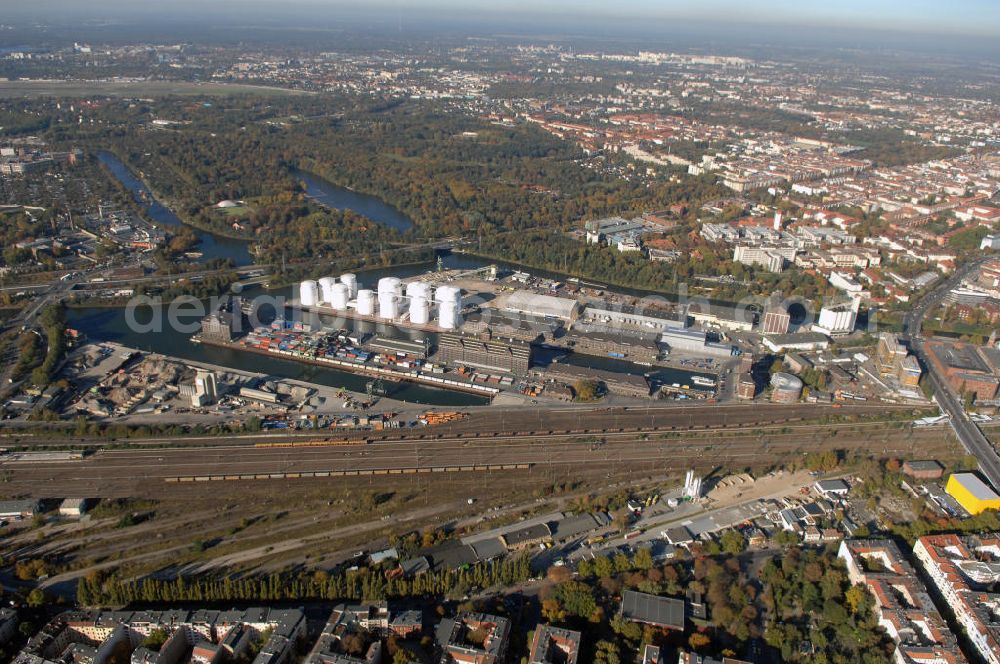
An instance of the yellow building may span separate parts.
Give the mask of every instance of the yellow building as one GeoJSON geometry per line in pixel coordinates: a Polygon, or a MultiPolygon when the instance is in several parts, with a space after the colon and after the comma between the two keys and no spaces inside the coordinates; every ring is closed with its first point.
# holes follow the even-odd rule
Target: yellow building
{"type": "Polygon", "coordinates": [[[949,477],[945,488],[947,493],[953,497],[967,511],[974,516],[988,509],[1000,509],[1000,496],[990,486],[985,483],[974,473],[954,473],[949,477]]]}

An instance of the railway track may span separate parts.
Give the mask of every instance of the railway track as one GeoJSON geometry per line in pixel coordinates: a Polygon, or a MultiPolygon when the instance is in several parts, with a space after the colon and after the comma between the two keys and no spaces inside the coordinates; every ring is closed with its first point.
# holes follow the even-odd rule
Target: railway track
{"type": "Polygon", "coordinates": [[[829,426],[817,435],[803,436],[803,427],[774,427],[719,436],[717,431],[698,430],[695,435],[663,437],[641,433],[620,432],[605,435],[603,440],[580,441],[577,437],[560,434],[535,434],[531,437],[463,438],[438,439],[415,446],[412,441],[375,441],[370,443],[271,447],[236,445],[227,447],[103,450],[75,463],[56,466],[42,462],[22,462],[4,467],[11,488],[23,486],[33,494],[52,493],[45,487],[58,487],[59,492],[95,490],[114,485],[126,493],[144,495],[156,492],[156,485],[233,482],[237,480],[282,480],[390,476],[493,475],[549,473],[554,479],[581,476],[596,476],[628,468],[640,473],[669,474],[686,467],[710,468],[725,464],[735,467],[770,465],[793,456],[829,449],[852,449],[879,456],[948,455],[956,446],[938,431],[923,428],[900,429],[888,423],[853,423],[829,426]]]}
{"type": "MultiPolygon", "coordinates": [[[[323,435],[313,431],[234,435],[223,438],[218,436],[185,436],[181,438],[165,437],[137,439],[77,438],[44,438],[44,434],[0,435],[0,445],[5,441],[12,447],[61,447],[104,448],[118,445],[132,447],[180,446],[214,448],[271,447],[298,447],[367,444],[383,442],[429,442],[488,439],[497,440],[513,437],[538,439],[572,436],[618,436],[671,433],[679,435],[731,430],[736,426],[767,430],[787,428],[870,427],[886,426],[887,422],[882,420],[818,424],[814,418],[798,417],[752,419],[731,423],[679,424],[658,424],[611,427],[551,428],[527,430],[513,428],[452,432],[450,424],[428,429],[380,432],[340,432],[323,435]],[[233,440],[243,441],[236,445],[231,444],[233,440]]],[[[833,411],[834,414],[854,415],[861,406],[845,412],[833,411]]],[[[882,406],[865,412],[887,412],[882,406]]],[[[719,406],[715,408],[744,408],[719,406]]]]}

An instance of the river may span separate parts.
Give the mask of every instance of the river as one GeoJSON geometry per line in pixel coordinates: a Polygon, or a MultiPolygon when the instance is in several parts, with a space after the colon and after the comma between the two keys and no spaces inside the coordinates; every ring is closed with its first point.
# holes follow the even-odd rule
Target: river
{"type": "Polygon", "coordinates": [[[329,182],[317,175],[296,169],[291,174],[305,184],[307,194],[320,205],[339,210],[350,210],[362,215],[381,225],[394,229],[402,233],[412,228],[414,223],[408,216],[376,197],[356,192],[329,182]]]}
{"type": "MultiPolygon", "coordinates": [[[[311,173],[296,170],[293,174],[305,184],[307,193],[320,205],[340,210],[349,209],[379,224],[404,232],[413,227],[413,222],[403,213],[373,196],[361,194],[333,184],[311,173]]],[[[173,227],[182,225],[183,221],[170,209],[157,200],[149,189],[123,162],[110,152],[100,151],[96,156],[132,194],[135,200],[144,207],[148,217],[159,225],[173,227]]],[[[249,249],[249,241],[230,238],[199,229],[193,228],[199,241],[197,249],[206,261],[214,259],[231,259],[236,266],[250,265],[254,262],[249,249]]]]}
{"type": "MultiPolygon", "coordinates": [[[[97,157],[131,193],[136,201],[143,206],[148,217],[158,225],[170,227],[183,226],[182,220],[171,210],[157,200],[141,180],[121,161],[112,152],[100,151],[97,157]]],[[[236,266],[249,265],[253,263],[253,258],[249,251],[249,241],[229,238],[198,229],[193,227],[199,241],[197,251],[202,252],[203,260],[222,259],[231,259],[236,266]]]]}

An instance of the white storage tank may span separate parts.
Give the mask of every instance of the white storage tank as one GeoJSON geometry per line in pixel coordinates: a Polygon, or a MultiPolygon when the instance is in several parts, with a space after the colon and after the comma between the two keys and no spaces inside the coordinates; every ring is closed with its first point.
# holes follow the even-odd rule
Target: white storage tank
{"type": "Polygon", "coordinates": [[[374,315],[376,298],[374,291],[367,289],[358,290],[356,305],[356,309],[358,314],[370,316],[374,315]]]}
{"type": "Polygon", "coordinates": [[[342,311],[347,309],[349,297],[349,285],[342,283],[336,283],[332,286],[329,301],[328,299],[330,305],[333,309],[342,311]]]}
{"type": "Polygon", "coordinates": [[[437,288],[436,292],[434,294],[434,300],[439,303],[449,301],[457,301],[460,297],[461,290],[453,286],[444,285],[437,288]]]}
{"type": "Polygon", "coordinates": [[[378,296],[379,312],[379,317],[388,320],[394,320],[400,316],[399,297],[392,291],[380,292],[378,296]]]}
{"type": "Polygon", "coordinates": [[[340,276],[340,282],[348,286],[349,290],[349,299],[353,299],[357,297],[358,293],[358,283],[357,276],[352,273],[345,273],[340,276]]]}
{"type": "Polygon", "coordinates": [[[333,287],[338,283],[334,277],[322,277],[318,282],[321,297],[321,301],[328,304],[332,303],[333,287]]]}
{"type": "Polygon", "coordinates": [[[316,306],[319,301],[319,288],[317,282],[314,280],[307,280],[300,283],[299,297],[301,306],[316,306]]]}
{"type": "Polygon", "coordinates": [[[385,293],[389,293],[393,295],[398,296],[402,294],[402,283],[400,279],[395,277],[384,277],[379,280],[377,288],[379,295],[385,293]]]}
{"type": "Polygon", "coordinates": [[[459,309],[457,304],[453,300],[440,303],[438,309],[438,321],[439,325],[442,329],[451,330],[459,329],[459,309]]]}
{"type": "Polygon", "coordinates": [[[430,317],[430,304],[428,298],[421,296],[416,296],[411,299],[409,308],[410,320],[413,324],[423,325],[428,324],[430,317]]]}
{"type": "Polygon", "coordinates": [[[431,300],[432,294],[432,289],[431,285],[425,282],[416,281],[406,285],[406,296],[412,298],[423,298],[427,300],[431,300]]]}

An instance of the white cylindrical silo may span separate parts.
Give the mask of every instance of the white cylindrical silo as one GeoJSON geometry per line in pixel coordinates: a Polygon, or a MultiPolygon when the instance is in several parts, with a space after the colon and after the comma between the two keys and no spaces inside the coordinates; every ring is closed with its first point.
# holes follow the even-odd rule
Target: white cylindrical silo
{"type": "Polygon", "coordinates": [[[438,287],[434,294],[434,301],[439,303],[447,301],[453,301],[455,298],[455,293],[457,290],[460,294],[460,290],[453,286],[444,285],[439,287],[438,287]]]}
{"type": "Polygon", "coordinates": [[[318,283],[320,291],[321,301],[327,304],[332,303],[333,288],[337,283],[335,278],[327,276],[319,279],[318,283]]]}
{"type": "Polygon", "coordinates": [[[375,312],[375,303],[376,299],[374,291],[367,289],[358,290],[356,306],[357,312],[362,315],[372,316],[375,312]]]}
{"type": "Polygon", "coordinates": [[[426,297],[418,296],[411,299],[409,308],[410,320],[413,324],[424,325],[428,323],[430,318],[430,303],[426,297]]]}
{"type": "Polygon", "coordinates": [[[406,297],[415,298],[421,297],[430,301],[432,294],[432,290],[431,285],[425,282],[415,281],[406,285],[406,297]]]}
{"type": "Polygon", "coordinates": [[[300,283],[300,302],[302,306],[315,306],[318,304],[319,296],[319,291],[317,282],[313,280],[307,280],[300,283]]]}
{"type": "Polygon", "coordinates": [[[349,297],[349,285],[342,283],[336,283],[332,285],[329,301],[328,299],[330,305],[333,309],[342,311],[347,309],[349,297]]]}
{"type": "Polygon", "coordinates": [[[447,330],[456,330],[459,326],[459,309],[455,302],[452,300],[439,303],[438,311],[438,322],[440,327],[447,330]]]}
{"type": "Polygon", "coordinates": [[[358,292],[358,283],[357,276],[352,273],[345,273],[340,276],[340,282],[347,285],[349,288],[349,299],[357,298],[358,292]]]}
{"type": "Polygon", "coordinates": [[[400,279],[395,277],[386,277],[379,279],[377,289],[379,294],[388,293],[398,296],[402,294],[402,283],[400,279]]]}
{"type": "Polygon", "coordinates": [[[399,302],[399,297],[392,291],[380,292],[378,296],[379,312],[379,317],[388,320],[393,320],[399,317],[400,313],[399,302]]]}

